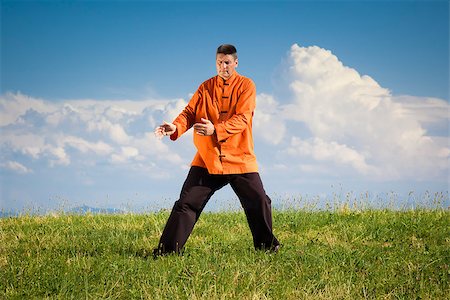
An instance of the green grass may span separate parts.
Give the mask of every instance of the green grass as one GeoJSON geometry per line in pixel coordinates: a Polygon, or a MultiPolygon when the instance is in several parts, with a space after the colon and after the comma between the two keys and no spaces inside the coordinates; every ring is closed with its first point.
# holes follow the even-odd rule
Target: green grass
{"type": "Polygon", "coordinates": [[[277,255],[253,250],[251,237],[243,212],[203,213],[188,242],[184,256],[167,256],[155,260],[146,257],[157,242],[168,215],[166,211],[148,214],[100,215],[87,215],[83,216],[59,214],[44,216],[24,216],[0,219],[0,299],[240,299],[449,299],[450,229],[450,215],[447,209],[420,209],[403,211],[366,209],[361,211],[343,209],[334,211],[316,211],[298,210],[274,212],[274,232],[284,246],[277,255]]]}

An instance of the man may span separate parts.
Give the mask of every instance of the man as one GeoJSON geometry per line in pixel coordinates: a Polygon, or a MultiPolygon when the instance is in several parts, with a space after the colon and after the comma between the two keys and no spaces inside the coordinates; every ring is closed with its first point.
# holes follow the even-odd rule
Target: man
{"type": "Polygon", "coordinates": [[[238,65],[237,49],[232,45],[225,44],[218,47],[216,54],[216,66],[218,75],[207,80],[201,84],[186,107],[172,123],[165,122],[154,130],[157,137],[170,136],[170,140],[175,140],[192,127],[194,128],[194,143],[198,151],[193,159],[190,170],[182,188],[179,199],[174,205],[159,242],[158,248],[154,250],[154,256],[170,253],[180,253],[203,209],[213,193],[229,183],[240,201],[246,215],[253,238],[254,248],[277,252],[280,244],[272,232],[271,200],[265,193],[259,174],[254,148],[252,133],[252,121],[256,101],[256,89],[252,80],[237,73],[235,69],[238,65]]]}

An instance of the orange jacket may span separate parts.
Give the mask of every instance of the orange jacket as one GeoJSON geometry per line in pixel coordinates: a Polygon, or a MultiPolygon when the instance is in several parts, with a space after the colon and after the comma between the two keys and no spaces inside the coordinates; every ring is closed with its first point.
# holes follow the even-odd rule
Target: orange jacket
{"type": "Polygon", "coordinates": [[[169,137],[174,141],[196,123],[201,123],[201,117],[209,120],[214,124],[215,132],[212,136],[201,136],[194,133],[193,138],[197,151],[191,165],[207,168],[210,174],[240,174],[258,171],[252,134],[252,120],[256,103],[256,87],[252,80],[235,72],[227,81],[218,76],[212,77],[201,84],[185,108],[173,122],[177,126],[177,131],[169,137]]]}

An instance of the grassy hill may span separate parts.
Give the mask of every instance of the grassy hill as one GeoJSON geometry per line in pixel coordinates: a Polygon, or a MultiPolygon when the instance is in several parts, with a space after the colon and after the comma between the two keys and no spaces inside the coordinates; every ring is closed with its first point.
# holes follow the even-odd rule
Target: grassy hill
{"type": "Polygon", "coordinates": [[[243,212],[203,213],[187,244],[185,255],[164,257],[154,260],[149,254],[157,242],[168,215],[166,211],[140,215],[130,214],[108,215],[77,215],[57,214],[45,216],[24,216],[0,219],[0,299],[254,299],[449,299],[450,229],[450,212],[445,209],[420,209],[403,211],[366,209],[362,211],[341,209],[334,211],[312,211],[298,210],[274,211],[274,232],[284,246],[277,255],[253,250],[251,237],[243,212]]]}

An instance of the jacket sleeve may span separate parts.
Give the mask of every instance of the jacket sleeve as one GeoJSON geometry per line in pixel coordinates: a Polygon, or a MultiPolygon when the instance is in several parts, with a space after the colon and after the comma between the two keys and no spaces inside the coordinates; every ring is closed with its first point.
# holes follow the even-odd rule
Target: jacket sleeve
{"type": "Polygon", "coordinates": [[[243,86],[242,91],[237,99],[236,110],[235,114],[231,118],[224,122],[220,123],[215,126],[216,133],[218,141],[221,142],[236,134],[240,133],[246,129],[251,122],[256,105],[256,88],[254,83],[249,78],[248,82],[244,83],[243,86]]]}
{"type": "Polygon", "coordinates": [[[195,121],[196,107],[199,100],[201,96],[199,88],[195,93],[190,100],[188,104],[184,109],[177,117],[173,122],[173,123],[177,128],[176,132],[171,135],[170,139],[174,141],[188,130],[194,125],[195,121]]]}

